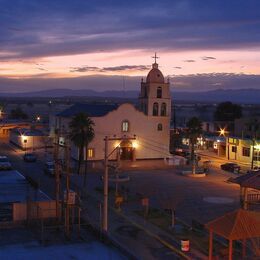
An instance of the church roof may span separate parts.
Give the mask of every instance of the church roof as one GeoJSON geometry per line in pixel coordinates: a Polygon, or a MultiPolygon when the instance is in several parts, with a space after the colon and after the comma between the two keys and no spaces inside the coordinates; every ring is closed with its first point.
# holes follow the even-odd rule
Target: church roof
{"type": "Polygon", "coordinates": [[[72,117],[77,114],[82,112],[87,114],[88,116],[93,117],[98,117],[103,116],[112,111],[118,108],[118,105],[112,104],[90,104],[78,103],[63,111],[57,114],[57,116],[64,117],[72,117]]]}
{"type": "Polygon", "coordinates": [[[152,68],[148,74],[146,79],[146,83],[164,83],[164,77],[162,73],[158,68],[158,64],[157,63],[153,63],[152,68]]]}

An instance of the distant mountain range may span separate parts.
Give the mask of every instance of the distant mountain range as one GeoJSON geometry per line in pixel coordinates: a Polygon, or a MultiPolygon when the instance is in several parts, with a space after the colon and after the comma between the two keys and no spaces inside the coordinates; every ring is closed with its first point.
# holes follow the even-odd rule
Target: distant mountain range
{"type": "MultiPolygon", "coordinates": [[[[187,101],[210,102],[216,102],[229,101],[239,103],[256,104],[260,104],[260,89],[242,89],[230,90],[219,89],[215,90],[202,92],[172,92],[172,98],[177,101],[187,101]]],[[[93,90],[85,89],[74,90],[70,89],[53,89],[51,90],[45,90],[32,92],[16,93],[0,93],[0,97],[21,97],[38,97],[54,98],[69,97],[88,97],[127,98],[138,98],[139,91],[117,91],[115,90],[99,92],[93,90]]]]}

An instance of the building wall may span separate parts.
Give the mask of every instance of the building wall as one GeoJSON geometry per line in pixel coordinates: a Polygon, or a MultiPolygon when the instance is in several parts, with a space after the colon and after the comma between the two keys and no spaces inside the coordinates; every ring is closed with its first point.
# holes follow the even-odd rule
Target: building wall
{"type": "MultiPolygon", "coordinates": [[[[10,133],[9,140],[12,143],[24,150],[34,149],[43,148],[45,147],[45,142],[46,144],[48,143],[44,141],[50,137],[44,136],[23,136],[19,135],[16,133],[11,131],[10,133]],[[25,144],[24,140],[28,140],[27,141],[25,144]]],[[[50,146],[50,141],[49,144],[50,146]]]]}
{"type": "MultiPolygon", "coordinates": [[[[252,141],[250,140],[241,139],[235,138],[227,138],[226,149],[226,158],[232,160],[236,160],[237,162],[246,163],[250,164],[252,161],[253,152],[252,141]],[[250,153],[246,154],[250,156],[246,156],[245,150],[243,155],[243,148],[248,150],[249,148],[249,152],[250,153]],[[235,147],[237,148],[232,148],[235,147]]],[[[256,144],[260,142],[256,142],[255,147],[255,153],[258,152],[260,153],[259,148],[260,147],[256,144]]],[[[255,161],[254,164],[256,166],[260,166],[260,161],[255,161]]]]}
{"type": "Polygon", "coordinates": [[[19,222],[34,219],[56,218],[56,201],[36,201],[28,203],[29,202],[21,202],[13,203],[13,221],[15,222],[19,222]]]}
{"type": "Polygon", "coordinates": [[[19,127],[22,128],[29,128],[31,124],[26,122],[22,123],[24,122],[19,122],[15,123],[11,122],[12,123],[8,122],[3,122],[5,123],[0,124],[0,138],[8,138],[12,129],[19,127]]]}
{"type": "Polygon", "coordinates": [[[153,112],[153,105],[154,103],[158,103],[158,113],[160,116],[161,112],[161,107],[162,103],[166,103],[166,116],[170,116],[171,114],[171,98],[169,86],[169,83],[142,83],[141,86],[141,90],[140,101],[141,109],[145,112],[149,115],[152,116],[153,112]],[[161,86],[162,92],[162,96],[161,98],[157,98],[157,88],[161,86]],[[147,95],[145,95],[144,90],[146,87],[147,95]],[[145,107],[145,111],[144,110],[145,107]]]}
{"type": "MultiPolygon", "coordinates": [[[[136,159],[151,159],[169,157],[169,139],[170,134],[169,121],[169,117],[152,116],[148,116],[138,110],[131,104],[122,104],[117,110],[113,111],[102,117],[91,117],[95,124],[94,128],[95,134],[94,140],[90,143],[89,148],[94,148],[94,157],[88,160],[104,160],[104,141],[105,135],[112,138],[115,137],[120,138],[124,136],[132,138],[136,135],[136,140],[134,142],[136,146],[135,151],[136,159]],[[129,123],[129,132],[122,132],[122,123],[126,119],[129,123]],[[158,124],[162,124],[162,131],[158,131],[158,124]]],[[[71,119],[67,118],[61,118],[55,122],[61,125],[68,131],[68,125],[71,119]]],[[[121,142],[117,140],[115,141],[109,141],[108,152],[109,153],[121,142]]],[[[72,155],[75,159],[78,153],[76,148],[72,146],[72,155]]],[[[111,155],[110,159],[116,159],[116,151],[111,155]]]]}

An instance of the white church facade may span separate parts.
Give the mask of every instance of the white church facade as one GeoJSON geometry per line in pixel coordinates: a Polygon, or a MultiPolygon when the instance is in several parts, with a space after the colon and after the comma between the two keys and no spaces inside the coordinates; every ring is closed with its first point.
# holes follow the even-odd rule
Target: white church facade
{"type": "MultiPolygon", "coordinates": [[[[99,161],[104,159],[104,139],[106,136],[110,139],[108,142],[108,154],[111,154],[108,160],[127,160],[150,159],[162,159],[170,156],[169,151],[170,131],[171,105],[170,86],[169,81],[166,82],[162,73],[158,68],[158,64],[155,62],[152,67],[145,80],[141,82],[141,91],[139,97],[139,106],[137,109],[133,104],[125,103],[120,105],[76,104],[60,113],[56,115],[53,128],[59,129],[61,134],[60,139],[60,143],[65,140],[61,133],[69,132],[69,123],[74,115],[80,112],[84,112],[91,118],[94,123],[95,136],[93,140],[89,145],[87,152],[85,148],[84,158],[88,152],[88,161],[99,161]]],[[[72,158],[78,159],[78,149],[71,143],[72,158]]]]}

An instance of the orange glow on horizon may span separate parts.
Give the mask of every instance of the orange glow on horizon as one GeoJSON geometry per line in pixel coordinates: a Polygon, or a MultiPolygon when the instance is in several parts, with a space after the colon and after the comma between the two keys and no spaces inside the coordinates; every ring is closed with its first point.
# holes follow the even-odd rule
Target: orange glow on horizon
{"type": "MultiPolygon", "coordinates": [[[[70,78],[83,76],[100,75],[145,76],[149,70],[141,70],[132,68],[124,70],[113,70],[113,67],[142,65],[149,66],[153,63],[153,52],[149,50],[123,50],[125,51],[89,53],[72,55],[46,57],[18,60],[0,61],[0,77],[17,78],[41,77],[46,78],[70,78]],[[81,71],[74,71],[78,68],[91,67],[81,71]],[[109,69],[102,71],[103,68],[109,69]]],[[[165,76],[170,75],[182,75],[206,73],[229,73],[260,74],[260,51],[256,49],[251,51],[239,50],[235,50],[231,51],[227,50],[209,51],[211,50],[201,51],[184,51],[180,52],[158,51],[159,58],[158,63],[160,68],[165,76]],[[207,60],[202,59],[209,56],[214,58],[207,60]]]]}

